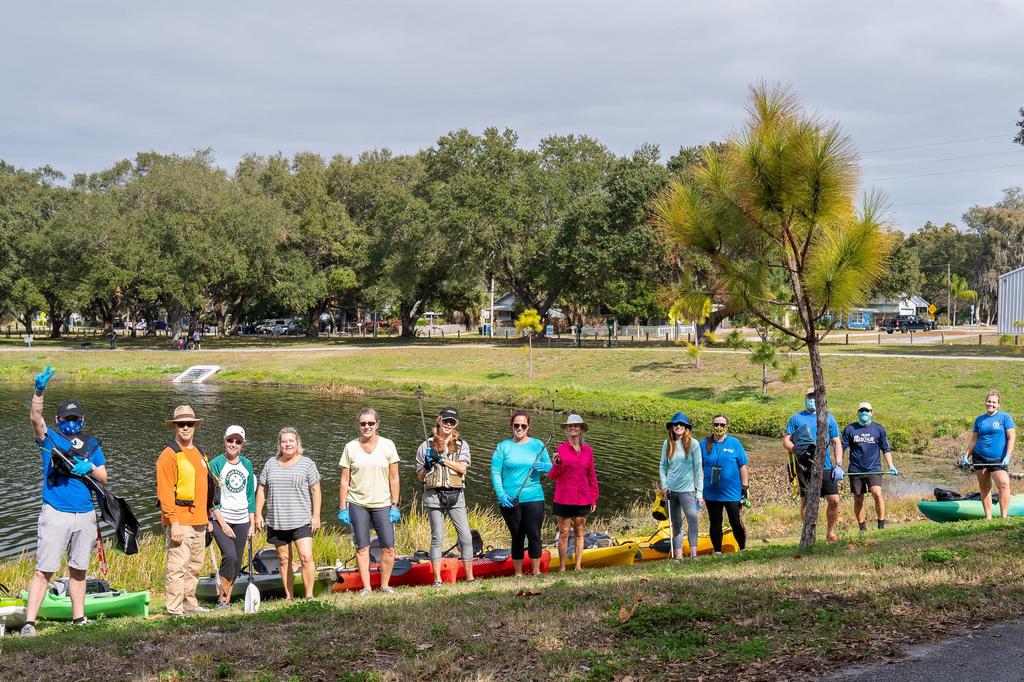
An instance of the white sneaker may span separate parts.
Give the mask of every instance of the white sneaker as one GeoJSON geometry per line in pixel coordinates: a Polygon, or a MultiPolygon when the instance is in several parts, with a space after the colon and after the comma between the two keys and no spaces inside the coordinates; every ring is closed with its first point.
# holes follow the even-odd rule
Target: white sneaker
{"type": "Polygon", "coordinates": [[[359,593],[361,597],[368,597],[372,595],[372,591],[371,588],[363,588],[359,593]]]}
{"type": "Polygon", "coordinates": [[[381,592],[385,594],[394,594],[395,592],[394,588],[390,586],[386,586],[381,588],[381,592]]]}
{"type": "Polygon", "coordinates": [[[36,630],[34,624],[27,624],[23,626],[19,634],[23,637],[32,637],[36,636],[36,630]]]}

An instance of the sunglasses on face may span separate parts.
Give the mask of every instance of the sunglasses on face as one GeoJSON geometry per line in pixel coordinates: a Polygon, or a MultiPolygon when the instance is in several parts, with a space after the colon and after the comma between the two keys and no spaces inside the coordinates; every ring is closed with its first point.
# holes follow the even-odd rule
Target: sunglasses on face
{"type": "Polygon", "coordinates": [[[515,430],[524,430],[529,428],[529,424],[513,423],[511,427],[515,430]]]}
{"type": "Polygon", "coordinates": [[[227,443],[236,445],[240,445],[244,442],[242,440],[235,438],[230,438],[225,440],[227,443]]]}
{"type": "Polygon", "coordinates": [[[457,425],[458,424],[458,420],[450,418],[448,419],[444,419],[442,420],[442,424],[453,427],[457,425]]]}
{"type": "Polygon", "coordinates": [[[677,424],[672,424],[672,428],[675,429],[684,429],[688,427],[684,424],[683,424],[675,423],[677,424]]]}
{"type": "Polygon", "coordinates": [[[359,421],[359,426],[364,428],[367,427],[371,427],[375,426],[377,422],[373,421],[359,421]]]}
{"type": "Polygon", "coordinates": [[[189,429],[194,428],[194,422],[180,422],[176,424],[176,429],[189,429]]]}
{"type": "Polygon", "coordinates": [[[60,419],[60,421],[65,422],[77,422],[81,421],[81,418],[77,416],[68,416],[60,419]]]}
{"type": "Polygon", "coordinates": [[[727,425],[727,423],[714,423],[711,425],[718,427],[726,427],[727,425]]]}

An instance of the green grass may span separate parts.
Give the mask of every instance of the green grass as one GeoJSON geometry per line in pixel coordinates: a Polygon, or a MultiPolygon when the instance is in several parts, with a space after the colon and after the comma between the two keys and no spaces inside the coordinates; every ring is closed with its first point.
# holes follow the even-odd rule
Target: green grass
{"type": "Polygon", "coordinates": [[[327,678],[348,680],[550,678],[573,680],[679,678],[774,680],[779,679],[813,679],[830,670],[898,655],[906,645],[943,638],[961,628],[1024,616],[1024,524],[1018,518],[1004,521],[904,525],[843,539],[799,557],[792,544],[757,545],[743,554],[529,578],[492,580],[478,587],[462,584],[442,588],[402,588],[395,597],[333,595],[314,603],[267,601],[258,615],[244,615],[238,607],[196,618],[110,619],[86,628],[46,627],[35,640],[4,638],[0,674],[7,680],[30,668],[41,679],[312,679],[327,678]],[[621,623],[619,611],[640,596],[634,617],[621,623]],[[517,596],[524,587],[541,592],[538,596],[517,596]]]}

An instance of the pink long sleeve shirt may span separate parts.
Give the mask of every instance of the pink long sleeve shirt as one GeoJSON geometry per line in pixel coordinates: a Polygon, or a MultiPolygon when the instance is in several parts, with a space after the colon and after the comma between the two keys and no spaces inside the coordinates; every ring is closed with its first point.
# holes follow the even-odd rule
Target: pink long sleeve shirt
{"type": "Polygon", "coordinates": [[[571,505],[595,505],[599,496],[598,482],[596,477],[592,447],[584,443],[579,453],[573,450],[568,441],[564,441],[557,448],[558,463],[554,465],[548,475],[555,483],[555,490],[553,499],[555,503],[571,505]]]}

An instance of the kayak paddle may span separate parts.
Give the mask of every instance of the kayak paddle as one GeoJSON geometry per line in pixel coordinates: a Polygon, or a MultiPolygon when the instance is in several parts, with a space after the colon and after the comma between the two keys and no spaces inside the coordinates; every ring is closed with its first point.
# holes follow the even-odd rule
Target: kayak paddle
{"type": "Polygon", "coordinates": [[[214,542],[209,545],[209,550],[215,573],[215,579],[216,593],[219,602],[220,597],[224,595],[224,591],[221,583],[219,569],[219,565],[216,558],[213,546],[214,542]]]}
{"type": "Polygon", "coordinates": [[[54,446],[51,450],[51,457],[61,462],[69,472],[63,475],[83,481],[95,494],[97,506],[103,519],[115,530],[114,537],[117,548],[128,555],[136,554],[139,550],[138,542],[139,524],[133,512],[123,497],[116,496],[105,486],[90,475],[80,476],[69,473],[73,465],[72,458],[54,446]]]}
{"type": "Polygon", "coordinates": [[[244,603],[244,609],[245,613],[255,613],[259,611],[260,603],[261,599],[258,587],[253,582],[252,539],[250,536],[248,544],[249,567],[248,570],[248,583],[245,594],[244,603]]]}

